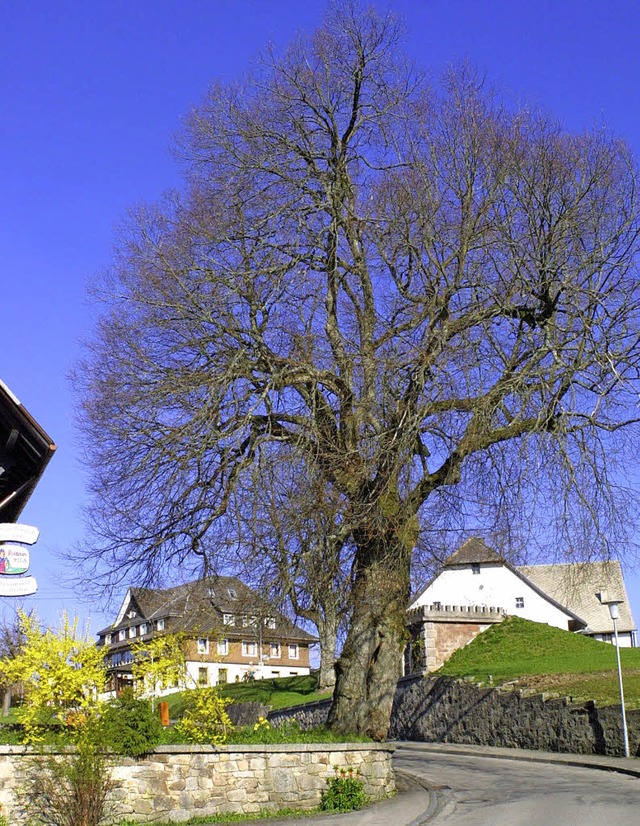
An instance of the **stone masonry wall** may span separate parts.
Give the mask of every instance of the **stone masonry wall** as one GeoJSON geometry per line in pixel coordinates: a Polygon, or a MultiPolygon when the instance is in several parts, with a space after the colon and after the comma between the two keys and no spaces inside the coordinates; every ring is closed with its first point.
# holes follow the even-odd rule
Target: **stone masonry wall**
{"type": "MultiPolygon", "coordinates": [[[[616,706],[598,709],[593,702],[577,705],[565,699],[544,699],[542,695],[528,696],[519,691],[484,688],[448,677],[408,677],[399,682],[394,703],[390,735],[392,739],[432,742],[487,745],[573,753],[624,755],[620,707],[616,706]]],[[[631,754],[640,757],[640,711],[626,712],[631,754]]]]}
{"type": "MultiPolygon", "coordinates": [[[[115,757],[111,776],[117,785],[110,799],[110,816],[115,821],[124,819],[144,823],[159,821],[183,821],[193,817],[233,812],[250,814],[262,810],[275,811],[285,807],[312,808],[318,805],[322,791],[326,788],[326,779],[334,775],[334,766],[350,766],[360,770],[366,793],[372,800],[380,799],[394,791],[394,779],[391,764],[393,746],[377,744],[297,744],[299,745],[225,746],[216,748],[204,746],[163,746],[141,760],[115,757]]],[[[0,808],[13,826],[25,826],[26,820],[20,806],[20,789],[24,787],[28,770],[39,757],[24,746],[0,746],[0,808]]]]}

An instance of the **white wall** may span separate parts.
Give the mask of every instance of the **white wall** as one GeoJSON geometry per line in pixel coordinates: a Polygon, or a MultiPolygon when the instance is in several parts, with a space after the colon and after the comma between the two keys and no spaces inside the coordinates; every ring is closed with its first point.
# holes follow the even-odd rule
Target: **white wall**
{"type": "Polygon", "coordinates": [[[413,604],[412,608],[439,602],[443,605],[469,606],[483,606],[501,608],[508,614],[568,630],[569,614],[559,609],[539,594],[504,565],[482,564],[478,574],[474,574],[471,565],[458,568],[445,569],[413,604]],[[524,598],[524,608],[515,607],[517,597],[524,598]]]}
{"type": "Polygon", "coordinates": [[[187,665],[188,677],[188,687],[195,687],[199,685],[199,669],[207,667],[208,673],[208,686],[219,685],[219,669],[227,669],[227,683],[242,681],[244,675],[252,671],[255,679],[262,679],[303,675],[311,673],[309,668],[294,666],[272,666],[268,664],[261,666],[248,664],[222,663],[208,663],[189,661],[187,665]]]}

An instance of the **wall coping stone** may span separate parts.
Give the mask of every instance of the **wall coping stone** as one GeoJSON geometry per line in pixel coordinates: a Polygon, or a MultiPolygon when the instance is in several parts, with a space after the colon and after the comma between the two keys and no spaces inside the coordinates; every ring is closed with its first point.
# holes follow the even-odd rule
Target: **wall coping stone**
{"type": "MultiPolygon", "coordinates": [[[[326,743],[272,744],[235,744],[215,746],[209,745],[165,745],[159,746],[145,756],[156,754],[244,753],[313,753],[318,752],[379,751],[394,752],[397,746],[393,743],[363,742],[326,743]]],[[[40,749],[23,745],[0,745],[0,755],[41,753],[40,749]]],[[[65,753],[65,748],[47,747],[45,753],[65,753]]]]}

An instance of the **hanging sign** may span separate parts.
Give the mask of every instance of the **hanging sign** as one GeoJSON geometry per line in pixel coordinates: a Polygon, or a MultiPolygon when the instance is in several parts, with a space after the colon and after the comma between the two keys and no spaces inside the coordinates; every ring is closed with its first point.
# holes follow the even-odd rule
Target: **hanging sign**
{"type": "Polygon", "coordinates": [[[0,542],[15,542],[30,545],[34,545],[39,536],[39,529],[33,526],[13,523],[0,523],[0,542]]]}
{"type": "Polygon", "coordinates": [[[30,562],[30,556],[28,548],[22,545],[6,543],[0,543],[0,574],[11,574],[9,575],[23,574],[28,570],[30,562]]]}
{"type": "Polygon", "coordinates": [[[26,576],[24,577],[4,577],[0,578],[0,596],[13,597],[19,597],[28,596],[36,593],[37,589],[37,582],[33,576],[26,576]]]}

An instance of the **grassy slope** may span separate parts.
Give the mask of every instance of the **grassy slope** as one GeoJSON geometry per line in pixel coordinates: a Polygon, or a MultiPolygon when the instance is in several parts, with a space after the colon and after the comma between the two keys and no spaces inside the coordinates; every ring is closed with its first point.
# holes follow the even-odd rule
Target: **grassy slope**
{"type": "MultiPolygon", "coordinates": [[[[601,705],[619,703],[615,648],[611,645],[549,626],[513,617],[492,626],[466,647],[457,651],[438,673],[461,677],[469,677],[486,684],[490,682],[489,674],[494,684],[517,681],[518,686],[563,695],[573,696],[576,700],[594,699],[601,705]]],[[[626,704],[631,707],[640,707],[640,649],[621,649],[621,654],[626,704]]]]}
{"type": "MultiPolygon", "coordinates": [[[[260,680],[244,683],[232,683],[222,688],[223,695],[229,697],[235,702],[258,702],[276,709],[311,702],[315,700],[329,698],[330,693],[316,691],[317,680],[314,675],[260,680]]],[[[182,712],[182,694],[172,694],[166,698],[169,702],[171,718],[179,717],[182,712]]]]}

